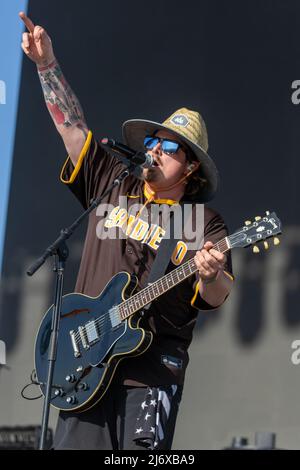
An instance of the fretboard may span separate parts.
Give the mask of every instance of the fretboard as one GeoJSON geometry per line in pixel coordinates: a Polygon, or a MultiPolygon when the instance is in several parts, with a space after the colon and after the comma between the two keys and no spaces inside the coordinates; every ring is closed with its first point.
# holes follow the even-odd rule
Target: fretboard
{"type": "MultiPolygon", "coordinates": [[[[181,265],[161,278],[140,291],[125,301],[118,305],[121,320],[124,320],[144,307],[159,297],[172,288],[186,279],[197,271],[197,267],[193,257],[191,259],[181,265]]],[[[214,245],[212,248],[222,253],[226,252],[230,249],[227,237],[225,237],[214,245]]]]}

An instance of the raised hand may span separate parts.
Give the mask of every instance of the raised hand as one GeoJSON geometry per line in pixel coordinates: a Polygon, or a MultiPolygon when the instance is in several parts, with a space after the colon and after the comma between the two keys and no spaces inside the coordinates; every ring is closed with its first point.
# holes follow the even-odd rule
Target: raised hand
{"type": "Polygon", "coordinates": [[[50,114],[59,133],[63,139],[67,152],[75,167],[88,134],[88,129],[80,103],[65,78],[54,54],[51,40],[44,28],[40,26],[35,26],[30,18],[28,18],[24,12],[20,12],[19,16],[25,25],[28,31],[23,34],[22,48],[24,52],[31,60],[37,64],[37,69],[47,107],[50,114]]]}
{"type": "Polygon", "coordinates": [[[55,58],[52,46],[51,40],[46,31],[40,26],[35,26],[29,17],[28,18],[24,12],[20,12],[19,16],[24,23],[28,31],[23,33],[23,40],[21,46],[25,54],[34,62],[39,66],[46,66],[50,64],[55,58]]]}

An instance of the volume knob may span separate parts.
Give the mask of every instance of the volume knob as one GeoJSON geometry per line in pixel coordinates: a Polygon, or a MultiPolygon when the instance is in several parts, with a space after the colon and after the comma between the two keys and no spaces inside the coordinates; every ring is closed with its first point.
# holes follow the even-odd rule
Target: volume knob
{"type": "Polygon", "coordinates": [[[88,390],[89,388],[88,384],[84,382],[80,382],[78,385],[78,389],[84,391],[88,390]]]}
{"type": "Polygon", "coordinates": [[[71,375],[67,375],[65,378],[66,381],[70,383],[72,383],[76,381],[76,378],[74,374],[69,374],[71,375]]]}
{"type": "Polygon", "coordinates": [[[76,381],[76,378],[74,374],[71,374],[66,376],[66,381],[72,383],[76,381]]]}
{"type": "Polygon", "coordinates": [[[66,400],[67,403],[69,404],[73,404],[77,403],[77,400],[75,396],[69,396],[66,400]]]}

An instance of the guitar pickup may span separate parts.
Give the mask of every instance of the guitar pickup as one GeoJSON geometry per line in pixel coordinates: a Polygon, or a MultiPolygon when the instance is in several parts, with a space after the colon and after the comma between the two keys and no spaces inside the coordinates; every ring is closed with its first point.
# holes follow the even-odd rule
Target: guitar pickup
{"type": "Polygon", "coordinates": [[[85,330],[87,337],[89,345],[99,340],[100,337],[97,324],[96,325],[96,321],[89,321],[85,326],[85,330]]]}
{"type": "Polygon", "coordinates": [[[89,345],[87,336],[86,332],[85,327],[79,327],[78,330],[83,347],[86,350],[88,350],[90,346],[89,345]]]}

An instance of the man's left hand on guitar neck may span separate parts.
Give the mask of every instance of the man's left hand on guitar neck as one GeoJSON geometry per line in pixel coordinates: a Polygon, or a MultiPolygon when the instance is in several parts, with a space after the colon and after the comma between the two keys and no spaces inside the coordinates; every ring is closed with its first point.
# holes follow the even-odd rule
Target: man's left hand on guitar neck
{"type": "Polygon", "coordinates": [[[199,280],[199,293],[202,299],[212,306],[217,307],[222,304],[230,292],[233,284],[233,280],[230,275],[224,271],[224,267],[226,259],[226,255],[212,248],[214,243],[207,241],[201,250],[197,251],[194,259],[199,272],[200,279],[199,280]]]}

